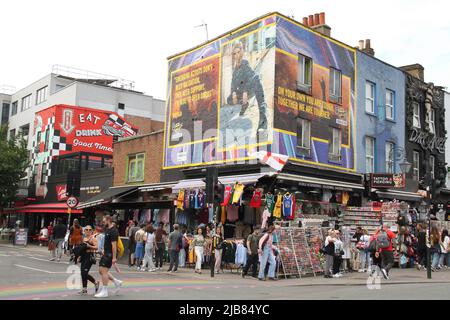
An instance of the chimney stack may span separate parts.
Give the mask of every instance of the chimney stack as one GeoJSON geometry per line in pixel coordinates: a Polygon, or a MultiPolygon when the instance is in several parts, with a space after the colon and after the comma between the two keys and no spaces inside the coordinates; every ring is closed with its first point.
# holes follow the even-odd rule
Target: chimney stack
{"type": "Polygon", "coordinates": [[[376,55],[375,54],[374,50],[375,49],[371,48],[371,40],[369,39],[364,40],[359,40],[358,45],[358,49],[363,52],[372,56],[376,55]]]}
{"type": "Polygon", "coordinates": [[[325,24],[325,12],[320,12],[322,13],[317,13],[313,15],[309,15],[309,17],[304,17],[303,20],[303,24],[324,35],[329,37],[331,33],[331,27],[325,24]]]}

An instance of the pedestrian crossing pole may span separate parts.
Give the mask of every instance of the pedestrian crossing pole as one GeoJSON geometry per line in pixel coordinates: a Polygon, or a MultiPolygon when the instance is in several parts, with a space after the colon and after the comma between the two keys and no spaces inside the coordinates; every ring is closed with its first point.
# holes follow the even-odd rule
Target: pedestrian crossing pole
{"type": "MultiPolygon", "coordinates": [[[[215,200],[215,190],[218,183],[218,167],[213,166],[206,168],[206,185],[205,183],[206,190],[206,194],[207,204],[208,210],[212,210],[214,216],[215,208],[214,204],[215,200]]],[[[210,261],[210,267],[211,277],[214,277],[215,254],[214,253],[215,251],[214,238],[211,246],[210,261]]],[[[215,231],[215,224],[214,222],[212,235],[215,231]]]]}

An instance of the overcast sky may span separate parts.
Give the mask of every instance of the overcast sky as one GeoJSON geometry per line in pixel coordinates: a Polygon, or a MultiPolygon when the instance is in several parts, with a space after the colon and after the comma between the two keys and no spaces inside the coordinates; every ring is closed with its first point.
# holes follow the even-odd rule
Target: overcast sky
{"type": "Polygon", "coordinates": [[[3,0],[1,4],[0,31],[0,84],[12,85],[19,89],[51,72],[52,65],[59,64],[122,77],[136,82],[136,89],[158,98],[164,98],[166,93],[166,57],[197,45],[206,40],[205,28],[193,28],[205,21],[208,25],[209,37],[212,38],[268,12],[277,11],[301,21],[304,16],[324,11],[333,37],[352,46],[357,46],[358,40],[370,38],[377,57],[395,66],[420,63],[425,67],[425,80],[450,88],[450,22],[449,16],[450,1],[444,0],[423,1],[419,0],[384,0],[372,1],[350,0],[326,0],[256,1],[244,0],[208,1],[192,0],[188,1],[162,0],[157,1],[137,0],[38,0],[3,0]]]}

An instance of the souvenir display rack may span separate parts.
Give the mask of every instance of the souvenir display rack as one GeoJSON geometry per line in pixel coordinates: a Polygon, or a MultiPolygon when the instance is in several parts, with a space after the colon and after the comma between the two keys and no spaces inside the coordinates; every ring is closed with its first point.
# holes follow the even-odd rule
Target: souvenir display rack
{"type": "Polygon", "coordinates": [[[305,220],[303,222],[305,230],[305,233],[309,249],[309,253],[311,258],[312,266],[315,275],[317,273],[323,272],[323,262],[324,264],[323,258],[319,251],[324,241],[322,229],[321,227],[323,220],[315,219],[315,221],[311,221],[305,220]]]}
{"type": "Polygon", "coordinates": [[[351,232],[354,233],[357,227],[361,227],[368,230],[369,234],[373,234],[380,225],[381,218],[382,214],[380,208],[368,207],[347,207],[344,212],[343,219],[343,225],[350,227],[351,232]]]}

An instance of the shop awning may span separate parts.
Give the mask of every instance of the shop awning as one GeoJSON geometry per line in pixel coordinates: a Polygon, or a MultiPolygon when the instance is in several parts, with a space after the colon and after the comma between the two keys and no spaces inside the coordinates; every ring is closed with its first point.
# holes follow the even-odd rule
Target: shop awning
{"type": "Polygon", "coordinates": [[[140,192],[148,192],[167,189],[171,189],[178,183],[176,182],[168,182],[166,183],[157,183],[145,185],[141,186],[138,188],[140,192]]]}
{"type": "Polygon", "coordinates": [[[82,209],[99,205],[110,202],[114,198],[122,197],[137,190],[139,188],[136,186],[123,186],[119,187],[112,187],[102,193],[99,194],[78,205],[76,209],[82,209]]]}
{"type": "Polygon", "coordinates": [[[172,188],[173,193],[177,193],[179,190],[184,189],[204,188],[205,188],[205,184],[204,179],[189,179],[185,180],[181,180],[175,185],[172,188]]]}
{"type": "Polygon", "coordinates": [[[237,182],[244,184],[252,184],[256,183],[259,179],[265,176],[271,176],[276,173],[274,172],[268,172],[264,173],[257,173],[253,174],[241,175],[227,176],[219,177],[219,182],[224,185],[228,185],[233,184],[237,182]]]}
{"type": "Polygon", "coordinates": [[[353,189],[364,190],[363,184],[352,183],[334,180],[318,178],[291,174],[283,173],[277,175],[277,180],[285,180],[294,181],[305,184],[306,186],[326,188],[327,187],[331,187],[332,189],[341,190],[348,191],[346,190],[353,189]]]}
{"type": "MultiPolygon", "coordinates": [[[[68,208],[65,202],[60,202],[62,203],[55,203],[35,204],[31,204],[26,206],[15,208],[16,213],[67,213],[68,208]]],[[[72,214],[81,214],[83,210],[76,209],[72,209],[72,214]]]]}
{"type": "Polygon", "coordinates": [[[379,190],[375,190],[379,198],[393,199],[407,201],[417,202],[423,200],[422,196],[418,194],[413,192],[409,192],[391,189],[387,189],[386,191],[379,190]]]}

